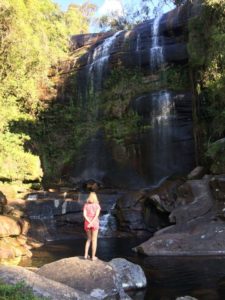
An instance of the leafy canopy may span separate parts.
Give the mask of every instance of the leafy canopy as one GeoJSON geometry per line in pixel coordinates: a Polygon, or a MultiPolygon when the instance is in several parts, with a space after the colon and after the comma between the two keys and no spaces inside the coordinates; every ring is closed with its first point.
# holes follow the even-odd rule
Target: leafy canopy
{"type": "Polygon", "coordinates": [[[25,133],[22,127],[18,128],[17,123],[30,124],[35,123],[41,111],[47,109],[47,103],[41,100],[46,98],[46,90],[54,89],[54,84],[51,80],[49,73],[51,67],[68,58],[69,54],[69,38],[71,34],[83,33],[88,31],[88,25],[91,17],[96,7],[87,1],[81,6],[71,5],[66,12],[62,12],[56,4],[51,0],[1,0],[0,3],[0,180],[5,181],[35,181],[41,179],[43,173],[40,164],[40,160],[38,156],[38,147],[36,143],[30,139],[29,132],[25,133]]]}

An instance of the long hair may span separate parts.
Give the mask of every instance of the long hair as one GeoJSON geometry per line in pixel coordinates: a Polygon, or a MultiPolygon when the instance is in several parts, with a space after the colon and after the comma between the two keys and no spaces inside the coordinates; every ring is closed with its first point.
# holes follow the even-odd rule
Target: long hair
{"type": "Polygon", "coordinates": [[[99,203],[97,195],[95,192],[90,192],[89,197],[88,195],[87,202],[90,203],[99,203]]]}

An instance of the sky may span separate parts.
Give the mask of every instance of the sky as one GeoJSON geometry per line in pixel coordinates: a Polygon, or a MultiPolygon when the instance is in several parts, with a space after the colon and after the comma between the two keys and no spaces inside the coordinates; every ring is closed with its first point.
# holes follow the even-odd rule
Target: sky
{"type": "MultiPolygon", "coordinates": [[[[120,14],[122,14],[122,8],[121,3],[122,1],[123,5],[127,5],[131,7],[137,7],[139,2],[142,0],[121,0],[92,0],[89,2],[96,4],[98,8],[96,15],[97,16],[105,15],[106,14],[110,12],[115,11],[119,13],[120,14]]],[[[82,4],[86,2],[85,0],[54,0],[55,3],[59,4],[62,10],[66,10],[69,4],[73,3],[76,4],[82,4]]],[[[173,8],[171,7],[166,6],[168,7],[164,7],[164,12],[168,11],[169,10],[173,8]]],[[[152,0],[157,4],[159,0],[152,0]]],[[[90,28],[92,32],[97,28],[90,28]]]]}
{"type": "MultiPolygon", "coordinates": [[[[140,0],[121,0],[123,1],[117,0],[92,0],[89,2],[96,4],[98,7],[98,14],[100,15],[104,14],[110,10],[114,9],[120,11],[121,9],[121,7],[120,2],[121,2],[125,5],[137,6],[140,0]]],[[[87,1],[83,0],[54,0],[54,2],[58,3],[63,10],[66,10],[69,4],[74,3],[79,5],[84,3],[85,2],[87,1]]],[[[154,0],[155,3],[159,2],[157,1],[159,0],[154,0]]],[[[167,10],[169,9],[167,6],[167,10]]]]}
{"type": "MultiPolygon", "coordinates": [[[[69,4],[73,3],[78,4],[82,4],[87,1],[81,0],[54,0],[55,3],[58,3],[63,10],[66,10],[69,4]]],[[[93,3],[97,5],[98,7],[102,6],[102,5],[104,1],[105,0],[92,0],[91,3],[93,3]]]]}

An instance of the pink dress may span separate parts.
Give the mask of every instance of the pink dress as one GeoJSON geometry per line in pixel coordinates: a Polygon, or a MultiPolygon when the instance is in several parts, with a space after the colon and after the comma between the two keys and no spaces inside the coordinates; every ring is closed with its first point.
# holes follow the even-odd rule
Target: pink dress
{"type": "MultiPolygon", "coordinates": [[[[101,209],[99,204],[97,203],[86,203],[83,208],[83,210],[86,210],[86,214],[88,218],[88,219],[92,221],[95,216],[98,209],[101,209]]],[[[92,223],[92,226],[88,228],[89,223],[85,218],[84,227],[85,231],[92,229],[93,230],[98,230],[99,228],[99,218],[95,219],[94,223],[92,223]]]]}

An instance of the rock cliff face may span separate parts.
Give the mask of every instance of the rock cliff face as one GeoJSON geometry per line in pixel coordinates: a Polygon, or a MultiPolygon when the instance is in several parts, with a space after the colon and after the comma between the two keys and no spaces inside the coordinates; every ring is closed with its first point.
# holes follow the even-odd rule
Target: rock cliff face
{"type": "MultiPolygon", "coordinates": [[[[153,19],[137,25],[132,31],[121,31],[118,35],[109,51],[109,61],[110,65],[122,64],[127,67],[136,67],[141,66],[149,69],[150,61],[150,50],[153,46],[154,40],[153,42],[154,37],[152,31],[154,21],[153,19]]],[[[189,18],[198,13],[197,9],[189,5],[184,5],[165,14],[160,19],[159,29],[157,33],[159,37],[159,42],[160,46],[163,44],[165,56],[165,61],[169,63],[176,62],[183,63],[188,60],[188,55],[186,46],[188,33],[188,22],[189,18]]],[[[76,67],[86,66],[91,63],[90,56],[94,52],[95,48],[107,38],[114,35],[112,31],[104,34],[89,34],[73,36],[71,40],[72,42],[72,49],[75,50],[81,47],[90,46],[90,51],[80,58],[76,65],[76,67]]]]}
{"type": "Polygon", "coordinates": [[[188,32],[188,19],[197,13],[198,9],[192,5],[184,5],[177,9],[139,25],[130,31],[110,32],[101,34],[73,36],[71,42],[74,53],[85,49],[85,53],[75,60],[71,70],[71,74],[66,80],[63,93],[58,97],[66,103],[72,100],[81,108],[80,115],[81,120],[87,119],[91,128],[86,130],[87,137],[83,144],[64,174],[72,183],[92,179],[102,182],[106,186],[136,189],[142,187],[157,185],[164,179],[175,174],[186,174],[195,166],[195,160],[192,123],[192,97],[190,83],[188,76],[188,54],[187,50],[188,32]]]}

